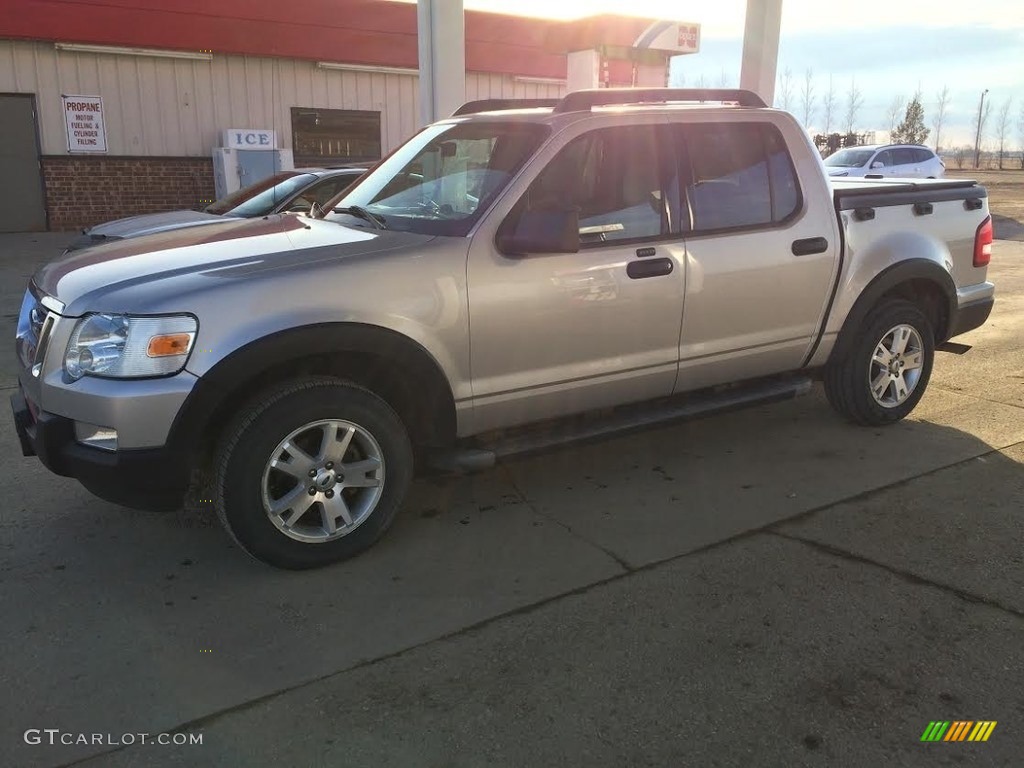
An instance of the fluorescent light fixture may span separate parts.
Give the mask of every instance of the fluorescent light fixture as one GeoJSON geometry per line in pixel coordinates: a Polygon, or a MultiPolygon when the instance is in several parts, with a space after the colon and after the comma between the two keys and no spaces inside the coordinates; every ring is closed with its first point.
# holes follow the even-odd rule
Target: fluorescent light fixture
{"type": "Polygon", "coordinates": [[[351,64],[345,63],[320,61],[315,65],[320,69],[385,74],[390,74],[410,76],[418,75],[418,69],[397,67],[351,64]]]}
{"type": "Polygon", "coordinates": [[[199,52],[164,49],[131,48],[126,47],[58,42],[54,44],[55,49],[62,51],[148,57],[212,61],[213,55],[209,52],[199,52]]]}
{"type": "Polygon", "coordinates": [[[563,78],[542,77],[524,76],[514,76],[513,78],[514,82],[529,84],[538,84],[562,86],[567,86],[567,80],[563,78]]]}

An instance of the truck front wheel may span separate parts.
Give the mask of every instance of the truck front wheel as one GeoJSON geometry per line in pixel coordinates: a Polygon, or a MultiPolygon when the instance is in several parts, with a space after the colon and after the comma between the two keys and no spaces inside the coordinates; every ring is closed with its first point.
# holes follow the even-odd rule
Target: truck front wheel
{"type": "Polygon", "coordinates": [[[824,377],[825,392],[830,404],[845,417],[857,424],[877,426],[895,422],[909,414],[924,394],[932,369],[934,354],[934,331],[926,315],[914,304],[901,298],[880,303],[866,318],[862,330],[841,358],[829,362],[824,377]]]}
{"type": "Polygon", "coordinates": [[[335,379],[319,378],[283,385],[256,398],[226,429],[216,455],[215,503],[220,519],[234,539],[252,556],[274,566],[292,569],[314,568],[342,560],[366,550],[386,531],[398,512],[413,476],[413,452],[403,422],[386,402],[364,388],[335,379]]]}

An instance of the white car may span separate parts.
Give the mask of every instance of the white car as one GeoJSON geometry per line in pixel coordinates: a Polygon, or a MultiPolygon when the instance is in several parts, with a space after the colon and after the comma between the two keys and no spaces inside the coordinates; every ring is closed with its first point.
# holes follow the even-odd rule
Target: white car
{"type": "Polygon", "coordinates": [[[824,164],[830,177],[857,177],[874,176],[886,178],[943,178],[945,171],[945,165],[932,149],[921,145],[875,145],[843,148],[824,159],[824,164]]]}

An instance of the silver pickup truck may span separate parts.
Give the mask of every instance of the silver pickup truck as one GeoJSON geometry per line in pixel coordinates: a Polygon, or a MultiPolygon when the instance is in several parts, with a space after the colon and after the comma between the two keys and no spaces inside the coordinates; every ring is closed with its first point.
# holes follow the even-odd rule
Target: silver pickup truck
{"type": "Polygon", "coordinates": [[[109,501],[148,508],[174,508],[200,482],[228,531],[247,552],[275,566],[307,569],[357,554],[379,538],[397,514],[418,464],[479,468],[509,454],[805,391],[817,377],[837,411],[856,424],[883,425],[906,417],[925,392],[937,346],[985,322],[993,306],[993,286],[986,278],[993,237],[985,190],[969,180],[829,182],[814,147],[795,119],[741,90],[605,89],[547,102],[474,102],[414,136],[323,212],[212,224],[89,248],[42,267],[29,284],[16,331],[21,383],[12,399],[22,450],[109,501]]]}

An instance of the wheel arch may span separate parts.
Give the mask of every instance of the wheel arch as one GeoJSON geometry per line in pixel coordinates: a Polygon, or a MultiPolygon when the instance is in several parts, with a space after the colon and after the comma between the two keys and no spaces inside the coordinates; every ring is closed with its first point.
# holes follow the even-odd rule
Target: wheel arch
{"type": "Polygon", "coordinates": [[[929,258],[917,258],[896,263],[880,272],[866,287],[853,305],[844,322],[830,356],[830,360],[839,359],[847,353],[870,312],[885,299],[898,297],[910,300],[921,308],[932,322],[936,344],[946,340],[950,331],[952,319],[955,315],[957,306],[956,286],[948,272],[929,258]]]}
{"type": "Polygon", "coordinates": [[[456,433],[456,412],[452,390],[441,366],[423,346],[403,334],[377,326],[354,323],[326,323],[310,325],[279,331],[251,342],[229,354],[201,376],[173,422],[168,441],[174,448],[195,453],[197,445],[207,446],[242,405],[260,391],[278,382],[310,375],[332,375],[365,386],[390,404],[404,421],[415,446],[444,446],[454,441],[456,433]]]}

